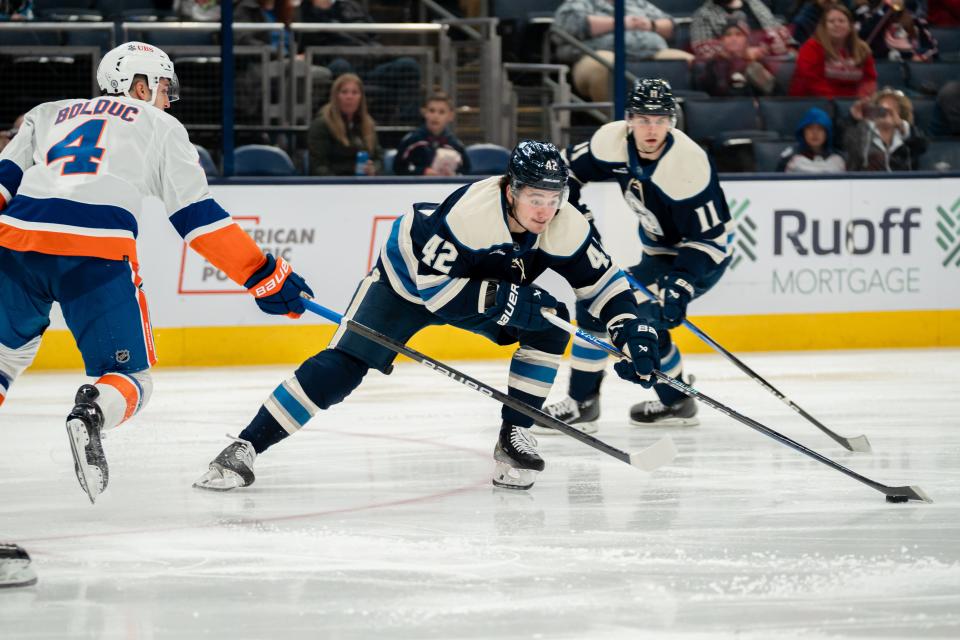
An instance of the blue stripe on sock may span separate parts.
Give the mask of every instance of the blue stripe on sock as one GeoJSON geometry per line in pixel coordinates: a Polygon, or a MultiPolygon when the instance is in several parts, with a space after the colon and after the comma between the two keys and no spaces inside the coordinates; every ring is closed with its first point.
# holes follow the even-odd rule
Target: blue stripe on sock
{"type": "Polygon", "coordinates": [[[586,360],[602,360],[607,357],[607,353],[603,350],[584,347],[576,342],[572,347],[571,354],[574,357],[586,360]]]}
{"type": "Polygon", "coordinates": [[[515,359],[511,362],[510,371],[515,374],[529,379],[538,381],[549,384],[553,383],[556,377],[557,371],[556,367],[545,366],[521,361],[515,359]]]}
{"type": "Polygon", "coordinates": [[[681,357],[680,353],[678,349],[673,349],[673,353],[668,360],[664,361],[662,359],[660,368],[664,371],[668,371],[675,367],[679,365],[681,357]]]}
{"type": "Polygon", "coordinates": [[[277,401],[298,424],[302,427],[311,417],[309,411],[300,404],[285,388],[281,383],[274,391],[272,395],[277,401]]]}

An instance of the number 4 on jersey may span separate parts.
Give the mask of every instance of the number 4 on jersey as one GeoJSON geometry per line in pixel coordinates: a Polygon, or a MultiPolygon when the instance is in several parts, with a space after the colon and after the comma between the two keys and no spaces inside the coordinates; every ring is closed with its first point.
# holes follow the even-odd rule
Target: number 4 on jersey
{"type": "Polygon", "coordinates": [[[81,124],[74,129],[62,140],[48,150],[46,160],[48,165],[58,160],[68,158],[69,160],[62,165],[61,175],[90,174],[97,174],[105,149],[97,146],[105,127],[106,121],[102,119],[94,119],[81,124]]]}

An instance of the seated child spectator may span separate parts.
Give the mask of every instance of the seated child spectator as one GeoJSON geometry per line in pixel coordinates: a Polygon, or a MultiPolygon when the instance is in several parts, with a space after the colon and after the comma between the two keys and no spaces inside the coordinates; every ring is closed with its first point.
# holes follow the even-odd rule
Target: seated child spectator
{"type": "Polygon", "coordinates": [[[397,149],[397,154],[394,164],[394,172],[398,175],[451,176],[469,172],[469,160],[463,145],[452,131],[451,126],[455,116],[452,100],[444,93],[437,93],[429,97],[421,111],[425,125],[404,136],[397,149]]]}
{"type": "Polygon", "coordinates": [[[713,96],[760,95],[772,95],[776,86],[776,77],[754,56],[755,48],[749,46],[749,35],[746,25],[735,17],[730,17],[719,39],[720,49],[713,51],[713,56],[705,61],[699,59],[695,65],[697,82],[697,86],[713,96]]]}
{"type": "Polygon", "coordinates": [[[786,149],[776,170],[789,173],[837,173],[846,171],[845,159],[833,148],[833,126],[829,115],[821,109],[814,107],[807,112],[797,125],[796,131],[797,145],[786,149]]]}
{"type": "Polygon", "coordinates": [[[789,91],[790,96],[817,96],[830,98],[841,96],[861,97],[869,95],[875,91],[877,75],[874,59],[869,47],[857,34],[853,27],[852,15],[846,7],[836,4],[825,9],[815,32],[800,48],[789,91]]]}
{"type": "Polygon", "coordinates": [[[848,158],[847,167],[849,171],[909,171],[918,169],[920,157],[926,150],[928,142],[925,136],[913,123],[913,110],[911,101],[900,91],[888,88],[880,91],[862,106],[858,103],[851,110],[852,117],[860,119],[859,123],[847,133],[845,148],[848,158]]]}
{"type": "Polygon", "coordinates": [[[367,175],[376,175],[382,163],[382,151],[378,141],[375,122],[368,113],[362,82],[358,76],[348,73],[338,76],[331,87],[330,101],[321,108],[308,130],[308,145],[312,175],[355,175],[358,151],[365,151],[369,156],[364,170],[367,175]]]}

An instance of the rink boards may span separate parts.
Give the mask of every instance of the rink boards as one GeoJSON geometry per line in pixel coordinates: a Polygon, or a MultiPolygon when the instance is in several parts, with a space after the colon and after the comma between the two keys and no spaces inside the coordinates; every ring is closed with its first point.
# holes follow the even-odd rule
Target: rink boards
{"type": "MultiPolygon", "coordinates": [[[[873,179],[724,180],[724,188],[733,217],[734,253],[730,269],[714,290],[690,306],[690,319],[727,348],[736,351],[945,346],[960,346],[960,177],[920,177],[873,179]]],[[[212,185],[213,194],[265,250],[287,257],[308,280],[321,304],[343,311],[359,279],[371,268],[394,219],[410,210],[412,202],[440,202],[459,182],[319,182],[297,183],[248,182],[212,185]]],[[[299,321],[263,316],[246,293],[187,247],[168,222],[159,201],[147,201],[140,222],[140,257],[161,366],[294,363],[324,347],[334,326],[307,315],[299,321]]],[[[595,213],[607,249],[623,265],[635,264],[641,255],[635,216],[626,208],[615,183],[588,185],[583,197],[595,213]]],[[[430,328],[411,343],[438,358],[497,358],[513,352],[456,329],[430,328]]],[[[61,318],[56,314],[34,366],[41,368],[77,367],[81,361],[61,318]]],[[[564,282],[549,276],[541,283],[562,299],[572,302],[572,292],[564,282]]],[[[688,352],[708,350],[692,333],[677,331],[677,342],[688,352]]]]}

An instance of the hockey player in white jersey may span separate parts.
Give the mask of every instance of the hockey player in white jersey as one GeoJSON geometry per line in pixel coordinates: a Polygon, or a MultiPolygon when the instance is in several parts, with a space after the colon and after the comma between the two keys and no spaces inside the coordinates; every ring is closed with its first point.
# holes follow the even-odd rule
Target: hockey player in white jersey
{"type": "MultiPolygon", "coordinates": [[[[617,180],[626,203],[638,218],[643,251],[641,262],[627,269],[634,279],[660,295],[659,303],[650,303],[638,292],[644,318],[657,328],[659,336],[660,370],[674,377],[682,376],[682,359],[668,332],[684,321],[688,303],[714,286],[727,268],[732,237],[729,210],[713,164],[705,151],[676,127],[677,106],[669,84],[659,79],[642,79],[636,83],[627,99],[625,119],[602,126],[588,141],[567,149],[571,173],[571,201],[592,220],[590,211],[580,202],[580,189],[590,181],[617,180]]],[[[571,374],[568,397],[544,408],[548,413],[588,433],[595,433],[600,412],[600,388],[607,360],[605,351],[575,343],[571,355],[571,374]]],[[[696,426],[697,402],[664,383],[653,386],[659,399],[637,403],[630,411],[630,424],[696,426]]],[[[606,328],[580,303],[576,315],[579,327],[600,336],[606,328]]],[[[544,435],[555,431],[537,426],[533,430],[544,435]]]]}
{"type": "Polygon", "coordinates": [[[149,369],[156,361],[152,331],[137,258],[138,221],[143,198],[153,195],[162,199],[172,225],[192,248],[252,293],[263,312],[298,317],[304,310],[301,293],[313,294],[285,260],[263,254],[254,242],[212,198],[199,159],[183,125],[165,111],[178,96],[178,85],[172,61],[162,50],[142,42],[128,42],[105,54],[96,76],[103,96],[45,103],[29,111],[17,136],[0,154],[0,405],[16,377],[34,360],[54,302],[58,302],[83,358],[87,375],[97,380],[79,387],[66,423],[78,481],[93,502],[108,484],[108,468],[101,442],[101,432],[116,427],[142,409],[153,389],[149,369]]]}
{"type": "MultiPolygon", "coordinates": [[[[404,343],[426,325],[449,324],[484,336],[500,345],[518,344],[510,365],[507,394],[539,409],[553,384],[559,361],[570,336],[547,321],[540,312],[548,307],[568,318],[566,308],[532,282],[549,268],[572,284],[578,299],[608,326],[613,343],[631,355],[633,364],[618,362],[615,370],[627,380],[648,385],[656,355],[657,333],[637,318],[637,304],[621,270],[592,238],[587,220],[566,201],[567,168],[558,150],[549,144],[524,140],[512,152],[507,175],[485,179],[457,189],[440,205],[419,205],[395,222],[374,269],[362,280],[344,316],[404,343]]],[[[396,353],[346,329],[342,323],[327,349],[304,361],[294,374],[276,388],[247,427],[212,462],[195,487],[225,491],[253,483],[255,456],[297,431],[315,414],[344,400],[360,383],[370,368],[389,373],[396,353]]],[[[494,485],[511,489],[528,489],[545,465],[529,432],[532,419],[504,405],[499,436],[494,449],[494,485]]]]}

